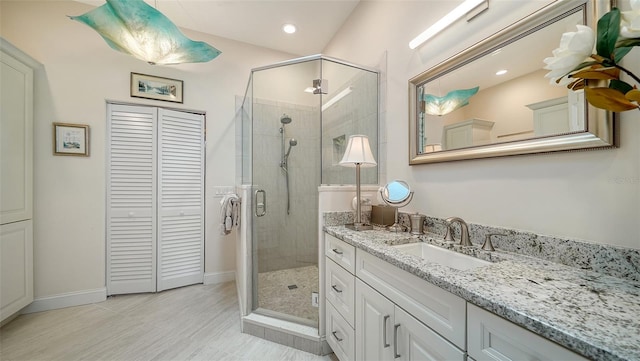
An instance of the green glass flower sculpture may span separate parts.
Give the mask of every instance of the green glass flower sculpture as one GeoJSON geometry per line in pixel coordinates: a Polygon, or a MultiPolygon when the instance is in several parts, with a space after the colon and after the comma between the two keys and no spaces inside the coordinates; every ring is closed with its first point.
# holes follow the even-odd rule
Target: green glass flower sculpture
{"type": "Polygon", "coordinates": [[[469,104],[469,99],[478,92],[479,88],[478,86],[470,89],[463,89],[451,91],[444,96],[440,97],[430,94],[426,94],[423,96],[425,103],[425,113],[432,115],[442,116],[469,104]]]}
{"type": "Polygon", "coordinates": [[[203,62],[207,62],[218,56],[221,52],[207,43],[188,39],[169,19],[156,9],[148,5],[142,0],[106,0],[107,3],[80,16],[70,16],[71,19],[84,23],[98,32],[112,49],[128,54],[152,64],[173,64],[203,62]]]}

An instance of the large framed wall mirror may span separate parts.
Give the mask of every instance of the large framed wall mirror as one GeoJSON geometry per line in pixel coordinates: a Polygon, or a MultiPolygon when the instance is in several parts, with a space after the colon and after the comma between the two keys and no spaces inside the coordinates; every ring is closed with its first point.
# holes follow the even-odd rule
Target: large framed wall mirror
{"type": "Polygon", "coordinates": [[[611,2],[599,0],[576,0],[572,1],[556,1],[488,38],[411,79],[409,83],[409,156],[411,165],[418,164],[501,156],[617,146],[617,120],[615,114],[589,105],[581,91],[572,91],[563,86],[550,84],[545,74],[543,59],[551,56],[553,49],[557,48],[563,33],[576,30],[576,24],[585,24],[594,28],[598,18],[611,9],[611,2]],[[505,74],[497,75],[498,70],[507,70],[505,74]]]}

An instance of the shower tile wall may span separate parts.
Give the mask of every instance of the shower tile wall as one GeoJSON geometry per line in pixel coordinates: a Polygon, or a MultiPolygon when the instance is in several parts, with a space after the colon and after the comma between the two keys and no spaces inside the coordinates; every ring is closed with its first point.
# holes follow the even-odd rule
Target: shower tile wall
{"type": "Polygon", "coordinates": [[[320,144],[320,124],[319,113],[316,107],[305,106],[253,99],[254,131],[253,148],[253,176],[255,189],[265,189],[267,198],[267,211],[265,217],[256,217],[256,232],[254,232],[254,248],[257,252],[259,273],[317,264],[317,213],[318,205],[317,188],[320,183],[320,161],[318,151],[320,144]],[[286,125],[286,148],[290,138],[294,138],[299,142],[291,151],[289,158],[290,214],[287,216],[286,187],[285,172],[280,168],[281,150],[280,119],[284,112],[291,117],[292,122],[286,125]]]}
{"type": "MultiPolygon", "coordinates": [[[[322,184],[330,185],[355,184],[355,172],[353,168],[342,167],[338,163],[342,157],[350,135],[359,134],[368,135],[371,148],[374,153],[377,148],[378,122],[378,110],[376,105],[378,101],[378,80],[374,73],[362,71],[341,89],[335,89],[324,101],[331,99],[332,94],[337,94],[347,86],[352,86],[352,92],[344,97],[322,112],[323,131],[322,146],[323,163],[322,168],[322,184]],[[345,144],[340,144],[343,138],[345,144]]],[[[377,168],[361,168],[361,184],[378,184],[377,168]]],[[[379,154],[374,154],[375,159],[379,160],[379,154]]]]}

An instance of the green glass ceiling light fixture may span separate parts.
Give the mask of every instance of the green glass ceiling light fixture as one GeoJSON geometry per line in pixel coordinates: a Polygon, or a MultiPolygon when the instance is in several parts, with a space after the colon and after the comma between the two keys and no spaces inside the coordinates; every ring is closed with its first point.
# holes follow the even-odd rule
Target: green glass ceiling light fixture
{"type": "Polygon", "coordinates": [[[470,89],[464,89],[451,91],[444,96],[440,97],[430,94],[426,94],[422,97],[425,103],[425,114],[434,115],[440,116],[445,115],[453,111],[469,104],[469,99],[478,92],[479,88],[478,86],[470,89]]]}
{"type": "Polygon", "coordinates": [[[142,0],[106,0],[105,4],[80,16],[70,16],[71,19],[84,23],[98,32],[111,48],[152,64],[164,65],[186,63],[207,62],[218,56],[222,52],[206,43],[189,39],[163,14],[142,0]]]}

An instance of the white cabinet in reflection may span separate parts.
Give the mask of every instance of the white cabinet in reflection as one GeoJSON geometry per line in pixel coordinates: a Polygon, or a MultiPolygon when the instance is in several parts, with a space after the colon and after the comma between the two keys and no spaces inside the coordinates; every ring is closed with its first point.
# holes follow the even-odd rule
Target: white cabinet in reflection
{"type": "Polygon", "coordinates": [[[584,90],[577,91],[569,91],[567,96],[558,98],[551,99],[527,105],[527,107],[533,111],[533,124],[535,137],[546,136],[581,131],[585,131],[585,107],[584,90]]]}
{"type": "Polygon", "coordinates": [[[487,144],[491,143],[491,131],[494,125],[494,122],[474,118],[468,120],[455,123],[444,126],[443,129],[444,149],[448,150],[467,147],[487,144]]]}

